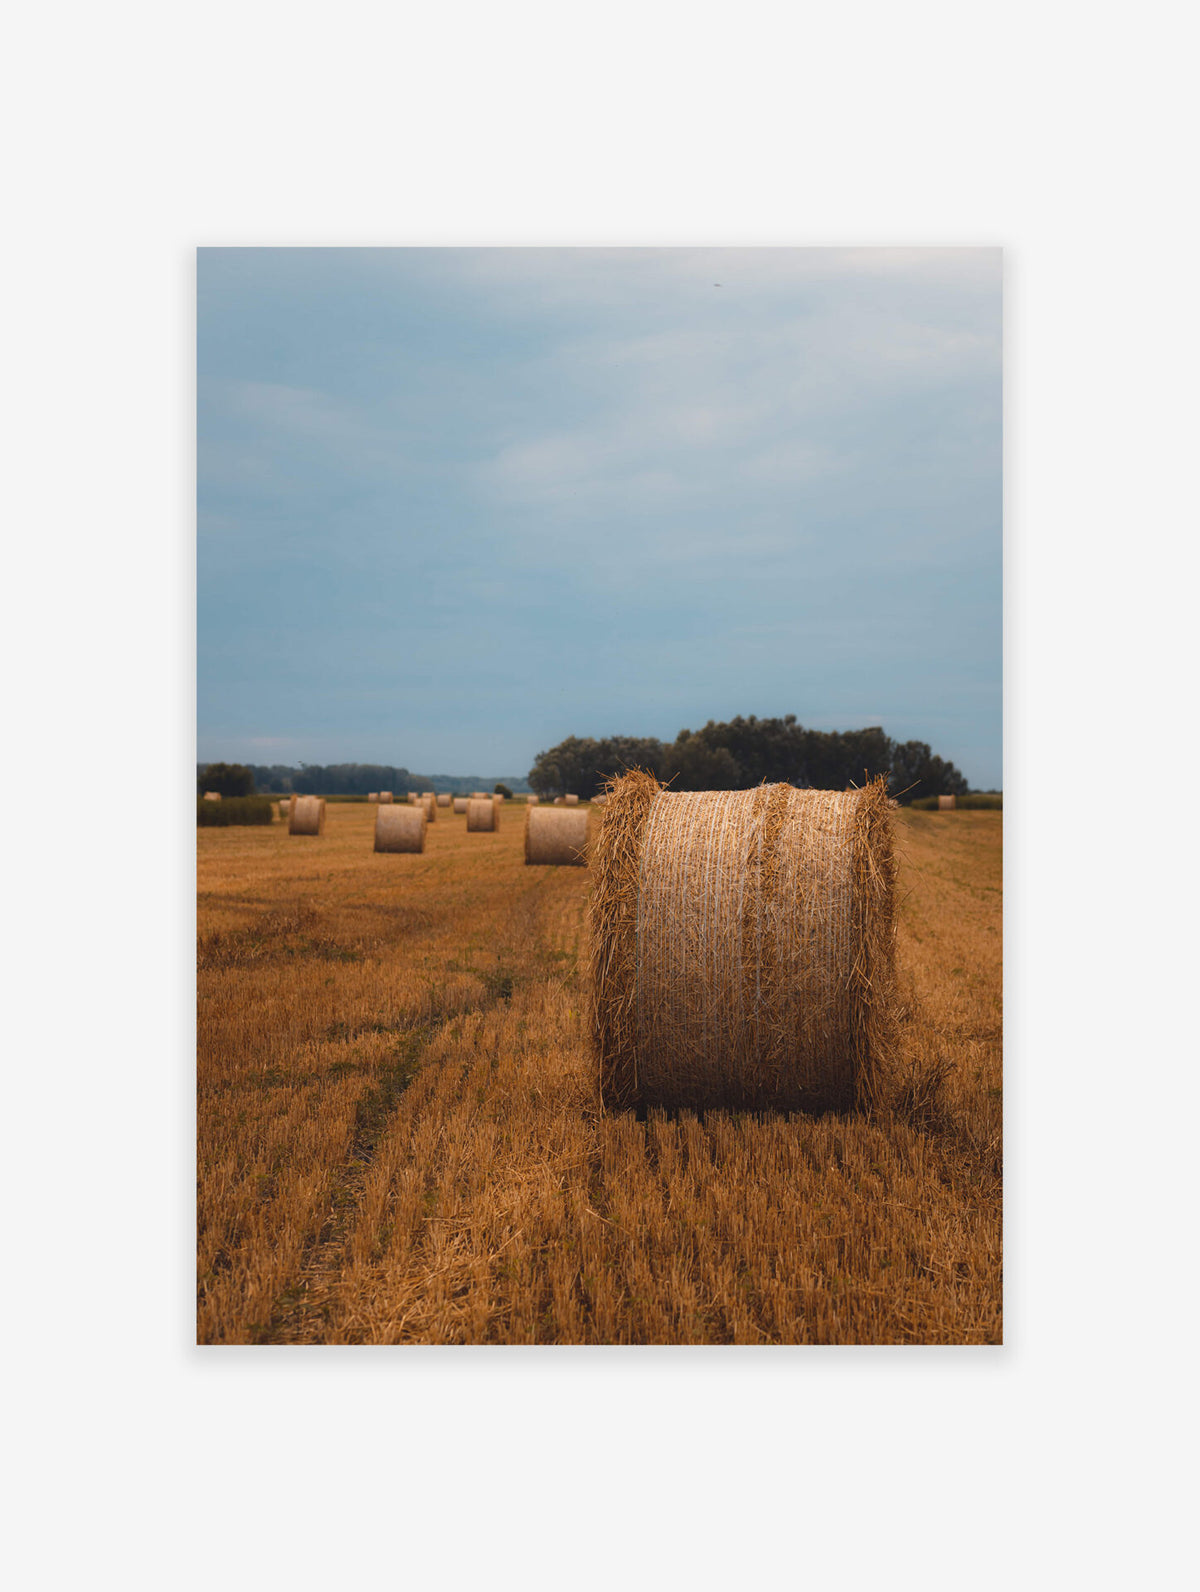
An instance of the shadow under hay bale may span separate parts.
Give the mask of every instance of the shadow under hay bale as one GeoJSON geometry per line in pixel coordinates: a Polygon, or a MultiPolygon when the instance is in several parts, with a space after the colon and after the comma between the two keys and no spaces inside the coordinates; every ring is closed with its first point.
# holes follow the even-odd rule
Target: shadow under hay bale
{"type": "Polygon", "coordinates": [[[424,808],[395,803],[378,809],[375,827],[374,852],[397,853],[423,853],[427,824],[424,808]]]}
{"type": "Polygon", "coordinates": [[[589,819],[588,811],[582,808],[575,811],[555,810],[551,808],[527,809],[525,825],[525,864],[533,865],[586,866],[589,819]]]}
{"type": "Polygon", "coordinates": [[[324,833],[326,809],[325,799],[314,796],[300,796],[294,799],[289,819],[289,835],[318,836],[324,833]]]}
{"type": "Polygon", "coordinates": [[[590,948],[593,1026],[603,1100],[609,1105],[822,1111],[874,1104],[886,1089],[893,1044],[894,870],[891,816],[884,780],[846,793],[799,790],[783,783],[734,792],[671,793],[647,773],[635,772],[613,782],[591,849],[590,948]]]}
{"type": "Polygon", "coordinates": [[[466,827],[468,832],[495,832],[499,829],[500,815],[497,806],[490,798],[468,800],[466,811],[466,827]]]}

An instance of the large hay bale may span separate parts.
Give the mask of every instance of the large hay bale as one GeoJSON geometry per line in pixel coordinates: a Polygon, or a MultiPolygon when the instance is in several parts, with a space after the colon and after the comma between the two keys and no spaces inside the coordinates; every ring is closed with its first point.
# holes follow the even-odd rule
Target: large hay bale
{"type": "Polygon", "coordinates": [[[439,807],[449,808],[451,806],[452,798],[451,794],[447,793],[438,793],[436,800],[439,807]]]}
{"type": "Polygon", "coordinates": [[[489,797],[480,799],[474,798],[468,800],[466,811],[466,827],[468,832],[493,832],[499,829],[500,815],[497,806],[489,797]]]}
{"type": "Polygon", "coordinates": [[[525,861],[527,865],[542,865],[586,866],[589,817],[586,808],[568,812],[539,807],[527,810],[525,825],[525,861]]]}
{"type": "Polygon", "coordinates": [[[939,811],[951,811],[956,810],[956,798],[954,794],[948,795],[939,795],[937,799],[937,807],[939,811]]]}
{"type": "Polygon", "coordinates": [[[380,793],[378,792],[369,792],[367,795],[367,801],[373,803],[378,802],[380,793]]]}
{"type": "Polygon", "coordinates": [[[374,842],[374,852],[423,852],[427,823],[424,808],[394,803],[377,809],[374,842]]]}
{"type": "Polygon", "coordinates": [[[380,791],[378,794],[378,802],[381,804],[391,804],[394,800],[393,792],[389,791],[380,791]]]}
{"type": "Polygon", "coordinates": [[[747,791],[668,793],[649,773],[633,772],[614,782],[589,853],[594,881],[589,915],[593,1027],[606,1103],[754,1109],[844,1109],[876,1099],[886,1073],[892,1023],[894,870],[890,808],[883,780],[846,793],[800,790],[781,783],[747,791]]]}
{"type": "Polygon", "coordinates": [[[203,796],[203,799],[209,801],[220,801],[222,798],[220,792],[206,791],[203,796]]]}
{"type": "Polygon", "coordinates": [[[566,794],[563,799],[566,806],[575,806],[579,804],[579,798],[577,794],[566,794]]]}
{"type": "Polygon", "coordinates": [[[294,798],[289,820],[289,835],[319,836],[324,832],[326,805],[325,799],[310,795],[305,795],[294,798]]]}
{"type": "Polygon", "coordinates": [[[464,797],[454,797],[452,805],[452,811],[456,814],[465,814],[467,809],[468,802],[468,798],[464,797]]]}

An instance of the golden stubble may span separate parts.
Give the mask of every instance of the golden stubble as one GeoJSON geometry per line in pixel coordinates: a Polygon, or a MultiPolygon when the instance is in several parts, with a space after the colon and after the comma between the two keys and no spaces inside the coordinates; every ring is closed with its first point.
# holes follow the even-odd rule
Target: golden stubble
{"type": "Polygon", "coordinates": [[[322,837],[290,838],[283,827],[199,831],[199,1340],[206,1343],[989,1343],[1001,1339],[1000,1028],[1000,813],[898,814],[898,995],[901,1016],[895,1088],[869,1112],[803,1116],[602,1111],[589,1034],[581,956],[589,868],[525,868],[523,825],[467,836],[464,818],[443,812],[420,855],[375,855],[371,807],[330,803],[322,837]]]}

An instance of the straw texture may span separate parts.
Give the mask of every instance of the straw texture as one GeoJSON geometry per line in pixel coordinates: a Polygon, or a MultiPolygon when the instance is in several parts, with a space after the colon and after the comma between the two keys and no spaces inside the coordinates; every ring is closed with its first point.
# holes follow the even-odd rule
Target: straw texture
{"type": "Polygon", "coordinates": [[[309,795],[294,797],[289,820],[289,835],[319,836],[324,832],[326,804],[324,799],[309,795]]]}
{"type": "Polygon", "coordinates": [[[870,1104],[882,1085],[891,1052],[894,872],[890,810],[883,780],[849,793],[798,790],[784,783],[735,792],[667,793],[651,775],[635,771],[614,782],[591,852],[594,881],[589,914],[593,1028],[605,1104],[824,1110],[870,1104]]]}
{"type": "Polygon", "coordinates": [[[956,797],[952,794],[938,796],[938,811],[949,811],[956,810],[956,797]]]}
{"type": "Polygon", "coordinates": [[[453,799],[452,810],[454,814],[465,814],[467,810],[468,797],[456,797],[453,799]]]}
{"type": "Polygon", "coordinates": [[[374,841],[374,852],[423,852],[427,825],[424,808],[395,803],[377,810],[374,841]]]}
{"type": "Polygon", "coordinates": [[[586,866],[589,816],[585,808],[573,812],[556,811],[551,808],[528,809],[525,824],[525,861],[527,865],[551,865],[586,866]]]}
{"type": "Polygon", "coordinates": [[[493,832],[499,829],[499,812],[494,802],[489,798],[482,799],[468,799],[466,811],[466,827],[468,832],[493,832]]]}

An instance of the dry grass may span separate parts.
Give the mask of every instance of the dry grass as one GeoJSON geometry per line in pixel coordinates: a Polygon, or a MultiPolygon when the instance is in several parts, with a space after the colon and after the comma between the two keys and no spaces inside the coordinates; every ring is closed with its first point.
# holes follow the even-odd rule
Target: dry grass
{"type": "Polygon", "coordinates": [[[960,811],[953,826],[921,812],[896,815],[900,854],[899,951],[903,1069],[892,1098],[869,1115],[602,1114],[587,1037],[579,952],[588,869],[525,869],[518,825],[482,845],[459,825],[437,825],[420,856],[375,857],[369,808],[333,804],[320,849],[291,846],[282,828],[199,830],[199,1340],[210,1343],[992,1343],[1001,1337],[1000,893],[1001,813],[960,811]]]}

